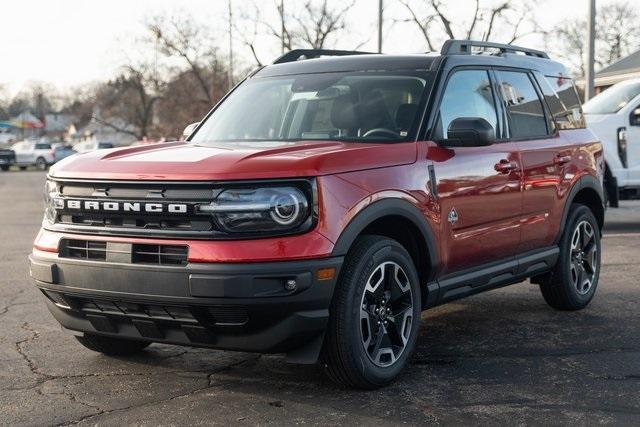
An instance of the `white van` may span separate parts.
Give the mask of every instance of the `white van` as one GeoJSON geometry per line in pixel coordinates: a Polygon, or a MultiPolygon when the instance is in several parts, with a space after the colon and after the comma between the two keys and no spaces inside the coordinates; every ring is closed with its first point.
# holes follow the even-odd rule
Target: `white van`
{"type": "Polygon", "coordinates": [[[618,83],[593,98],[584,104],[583,108],[588,126],[601,140],[604,148],[606,164],[605,179],[605,187],[610,207],[617,207],[619,198],[625,199],[640,195],[640,79],[633,79],[618,83]]]}

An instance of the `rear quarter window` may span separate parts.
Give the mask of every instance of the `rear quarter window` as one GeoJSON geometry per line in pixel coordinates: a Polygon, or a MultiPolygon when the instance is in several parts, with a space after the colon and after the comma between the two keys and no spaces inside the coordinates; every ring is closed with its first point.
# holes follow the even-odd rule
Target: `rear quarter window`
{"type": "Polygon", "coordinates": [[[40,150],[44,150],[51,149],[51,146],[52,145],[48,144],[39,143],[35,145],[35,149],[40,150]]]}
{"type": "Polygon", "coordinates": [[[572,129],[585,128],[586,126],[581,106],[581,103],[572,79],[561,76],[545,76],[540,83],[547,103],[552,114],[556,124],[559,129],[572,129]]]}

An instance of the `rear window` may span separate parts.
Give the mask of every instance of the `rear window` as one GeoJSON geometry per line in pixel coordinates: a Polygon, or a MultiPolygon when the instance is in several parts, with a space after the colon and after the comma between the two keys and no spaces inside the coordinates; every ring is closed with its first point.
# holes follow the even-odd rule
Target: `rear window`
{"type": "Polygon", "coordinates": [[[49,144],[42,143],[38,143],[35,145],[35,149],[41,150],[46,149],[51,149],[51,145],[49,144]]]}
{"type": "Polygon", "coordinates": [[[571,129],[582,128],[586,127],[581,107],[581,103],[572,80],[562,76],[546,76],[540,83],[547,103],[555,120],[556,124],[559,129],[571,129]]]}

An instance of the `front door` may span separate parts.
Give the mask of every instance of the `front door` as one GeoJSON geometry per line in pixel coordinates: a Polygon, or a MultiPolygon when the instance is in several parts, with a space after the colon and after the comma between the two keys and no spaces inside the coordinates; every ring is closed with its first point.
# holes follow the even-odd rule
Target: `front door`
{"type": "MultiPolygon", "coordinates": [[[[520,162],[517,144],[497,142],[489,146],[445,148],[441,146],[432,146],[427,154],[435,173],[437,196],[441,207],[442,255],[445,274],[451,273],[496,261],[507,260],[514,257],[520,243],[520,220],[522,208],[521,177],[519,169],[520,162]]],[[[496,106],[496,95],[487,70],[476,70],[465,69],[454,72],[449,78],[441,101],[432,140],[447,140],[447,129],[452,120],[461,117],[478,117],[487,120],[494,128],[498,134],[501,121],[496,106]]]]}
{"type": "Polygon", "coordinates": [[[628,115],[628,126],[626,127],[627,149],[628,175],[629,184],[636,187],[640,187],[640,104],[636,99],[635,102],[632,106],[628,115]]]}

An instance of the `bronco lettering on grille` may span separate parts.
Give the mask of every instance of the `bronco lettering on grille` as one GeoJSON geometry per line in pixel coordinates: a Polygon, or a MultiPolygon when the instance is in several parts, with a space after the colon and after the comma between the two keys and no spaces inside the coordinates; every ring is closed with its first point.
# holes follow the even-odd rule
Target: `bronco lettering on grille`
{"type": "Polygon", "coordinates": [[[99,212],[136,212],[159,213],[169,213],[186,214],[189,210],[187,204],[181,203],[156,203],[134,202],[101,201],[75,200],[66,200],[66,209],[78,211],[99,212]]]}

